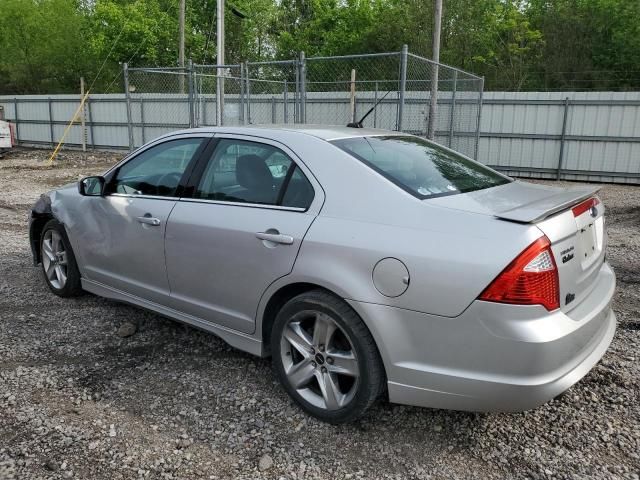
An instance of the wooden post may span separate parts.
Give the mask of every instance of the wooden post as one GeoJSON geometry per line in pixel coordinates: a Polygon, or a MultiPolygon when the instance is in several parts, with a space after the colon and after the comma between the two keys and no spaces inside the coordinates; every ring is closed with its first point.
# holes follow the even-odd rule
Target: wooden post
{"type": "Polygon", "coordinates": [[[434,9],[434,21],[432,49],[433,68],[431,78],[431,89],[429,111],[427,125],[427,138],[431,140],[435,139],[437,107],[439,74],[440,50],[441,24],[442,10],[442,0],[435,0],[434,9]]]}

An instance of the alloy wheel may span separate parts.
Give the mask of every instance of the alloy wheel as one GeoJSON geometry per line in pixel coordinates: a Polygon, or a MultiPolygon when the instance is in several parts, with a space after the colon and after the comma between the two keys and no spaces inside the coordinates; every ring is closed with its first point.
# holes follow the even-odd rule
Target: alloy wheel
{"type": "Polygon", "coordinates": [[[356,394],[360,378],[360,370],[353,343],[348,336],[328,314],[318,311],[300,311],[290,319],[282,333],[280,352],[286,378],[301,397],[314,406],[328,410],[337,410],[348,405],[356,394]]]}
{"type": "Polygon", "coordinates": [[[67,254],[61,234],[54,229],[50,229],[45,232],[42,244],[42,258],[45,274],[50,284],[57,289],[62,289],[66,285],[68,272],[67,267],[67,254]]]}

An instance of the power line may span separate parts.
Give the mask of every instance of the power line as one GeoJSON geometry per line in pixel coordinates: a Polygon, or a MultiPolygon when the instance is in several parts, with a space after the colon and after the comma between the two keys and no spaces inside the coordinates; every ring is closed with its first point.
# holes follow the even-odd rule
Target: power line
{"type": "MultiPolygon", "coordinates": [[[[114,77],[105,90],[105,92],[108,92],[115,82],[120,76],[120,72],[118,72],[114,77]]],[[[137,55],[141,48],[144,44],[144,42],[141,42],[135,52],[129,58],[126,63],[130,63],[136,55],[137,55]]]]}
{"type": "Polygon", "coordinates": [[[101,66],[87,91],[89,92],[90,91],[100,75],[110,56],[118,42],[121,36],[124,31],[126,25],[126,21],[125,23],[123,23],[122,27],[117,37],[113,43],[101,66]]]}

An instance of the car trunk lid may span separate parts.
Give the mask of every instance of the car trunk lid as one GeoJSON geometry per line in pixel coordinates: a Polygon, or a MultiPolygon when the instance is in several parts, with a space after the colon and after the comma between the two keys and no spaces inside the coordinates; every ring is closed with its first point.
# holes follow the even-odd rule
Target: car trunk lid
{"type": "Polygon", "coordinates": [[[441,197],[425,201],[431,204],[493,216],[504,221],[535,225],[549,238],[558,270],[561,309],[566,312],[578,305],[588,294],[595,283],[605,257],[606,239],[604,228],[604,207],[595,195],[599,188],[593,186],[567,189],[516,181],[505,185],[463,194],[441,197]]]}
{"type": "Polygon", "coordinates": [[[507,184],[457,195],[444,196],[425,200],[429,204],[489,215],[506,220],[522,223],[536,223],[554,214],[562,211],[594,195],[600,188],[592,186],[566,189],[552,186],[515,181],[507,184]]]}

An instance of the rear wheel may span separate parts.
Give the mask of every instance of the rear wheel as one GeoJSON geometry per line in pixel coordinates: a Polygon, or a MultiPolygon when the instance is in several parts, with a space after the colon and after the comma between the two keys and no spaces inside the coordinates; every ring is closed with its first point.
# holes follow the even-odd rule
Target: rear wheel
{"type": "Polygon", "coordinates": [[[63,227],[57,220],[51,219],[45,226],[42,233],[40,246],[41,250],[42,268],[46,282],[53,293],[62,297],[67,297],[76,296],[82,294],[80,275],[75,258],[63,227]]]}
{"type": "Polygon", "coordinates": [[[384,374],[382,362],[372,336],[358,315],[343,301],[326,292],[318,290],[301,294],[286,303],[280,311],[274,324],[271,340],[274,368],[281,383],[292,398],[306,411],[324,421],[332,423],[342,423],[352,421],[364,413],[379,396],[384,388],[384,374]]]}

